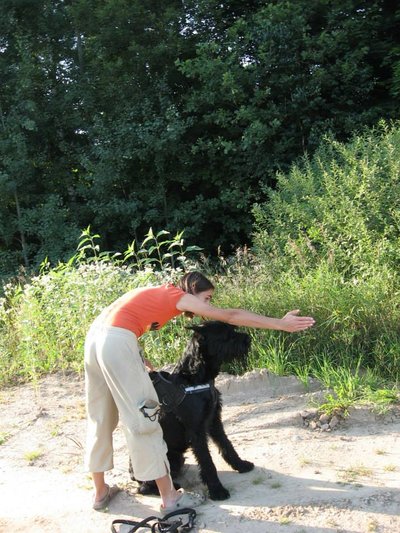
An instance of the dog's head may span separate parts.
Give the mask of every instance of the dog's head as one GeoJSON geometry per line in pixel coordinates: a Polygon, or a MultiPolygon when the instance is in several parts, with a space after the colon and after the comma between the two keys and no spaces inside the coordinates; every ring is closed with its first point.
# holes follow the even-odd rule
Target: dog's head
{"type": "Polygon", "coordinates": [[[240,359],[244,360],[247,356],[250,346],[250,336],[246,333],[236,331],[236,327],[219,321],[207,321],[197,325],[188,327],[194,332],[186,347],[182,358],[177,367],[177,371],[188,376],[195,377],[197,382],[204,382],[215,378],[218,374],[223,363],[227,363],[235,359],[240,359]]]}

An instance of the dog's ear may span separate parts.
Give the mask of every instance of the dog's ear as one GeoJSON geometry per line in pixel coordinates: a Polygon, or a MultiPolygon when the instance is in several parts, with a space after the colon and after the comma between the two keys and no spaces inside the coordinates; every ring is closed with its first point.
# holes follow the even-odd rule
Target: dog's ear
{"type": "Polygon", "coordinates": [[[200,347],[204,338],[204,336],[197,332],[198,328],[196,326],[187,329],[193,329],[195,333],[189,341],[181,359],[175,367],[176,371],[184,375],[189,378],[193,376],[196,378],[196,382],[202,383],[205,375],[205,364],[204,359],[202,356],[200,347]]]}

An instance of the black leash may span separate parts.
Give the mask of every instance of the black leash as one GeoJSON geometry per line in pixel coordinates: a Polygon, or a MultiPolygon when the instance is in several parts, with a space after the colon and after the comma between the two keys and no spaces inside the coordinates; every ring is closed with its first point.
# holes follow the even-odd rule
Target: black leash
{"type": "Polygon", "coordinates": [[[115,529],[116,524],[134,526],[124,533],[134,533],[143,528],[150,529],[151,533],[184,533],[193,529],[195,521],[196,515],[197,514],[195,510],[190,508],[185,508],[167,514],[163,517],[151,516],[139,522],[125,519],[119,519],[113,520],[111,527],[112,533],[119,533],[120,529],[121,528],[115,529]],[[184,515],[188,515],[187,522],[183,523],[181,516],[184,515]],[[169,521],[175,516],[179,516],[178,520],[169,521]]]}

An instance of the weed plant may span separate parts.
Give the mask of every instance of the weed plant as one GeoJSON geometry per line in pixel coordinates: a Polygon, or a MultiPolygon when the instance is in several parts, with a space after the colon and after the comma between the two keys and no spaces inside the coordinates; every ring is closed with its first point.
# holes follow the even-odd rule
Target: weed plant
{"type": "MultiPolygon", "coordinates": [[[[2,288],[4,293],[0,307],[0,383],[4,384],[22,380],[34,380],[42,374],[62,369],[81,372],[83,367],[83,346],[86,333],[91,323],[103,308],[127,291],[139,286],[150,285],[175,280],[189,264],[188,255],[194,248],[181,249],[183,245],[181,233],[168,240],[164,231],[156,235],[150,230],[146,238],[147,247],[131,245],[126,254],[118,255],[100,251],[96,243],[99,236],[91,234],[89,228],[84,231],[75,256],[67,263],[50,269],[44,262],[40,275],[33,277],[25,285],[10,283],[2,288]]],[[[164,327],[162,334],[158,332],[144,338],[144,348],[156,365],[173,360],[183,340],[181,318],[164,327]]]]}

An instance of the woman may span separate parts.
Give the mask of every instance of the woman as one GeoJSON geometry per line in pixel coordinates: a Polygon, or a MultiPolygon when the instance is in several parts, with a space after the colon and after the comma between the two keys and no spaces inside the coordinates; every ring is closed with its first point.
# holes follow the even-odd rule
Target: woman
{"type": "Polygon", "coordinates": [[[147,331],[159,328],[174,317],[184,313],[189,316],[197,315],[229,323],[233,325],[296,332],[307,329],[314,324],[314,318],[298,316],[299,310],[289,312],[281,319],[267,317],[242,309],[221,309],[210,304],[215,287],[201,272],[193,271],[185,275],[176,286],[169,284],[154,287],[138,288],[128,292],[104,310],[89,329],[85,344],[86,401],[88,420],[86,466],[92,477],[95,490],[93,506],[95,510],[104,509],[119,489],[106,484],[104,472],[113,468],[112,434],[120,418],[126,439],[135,477],[143,481],[156,480],[162,501],[160,510],[165,513],[185,507],[193,507],[202,502],[201,497],[174,488],[169,472],[167,449],[156,414],[145,406],[157,405],[158,398],[146,369],[152,369],[152,365],[141,357],[137,339],[147,331]]]}

